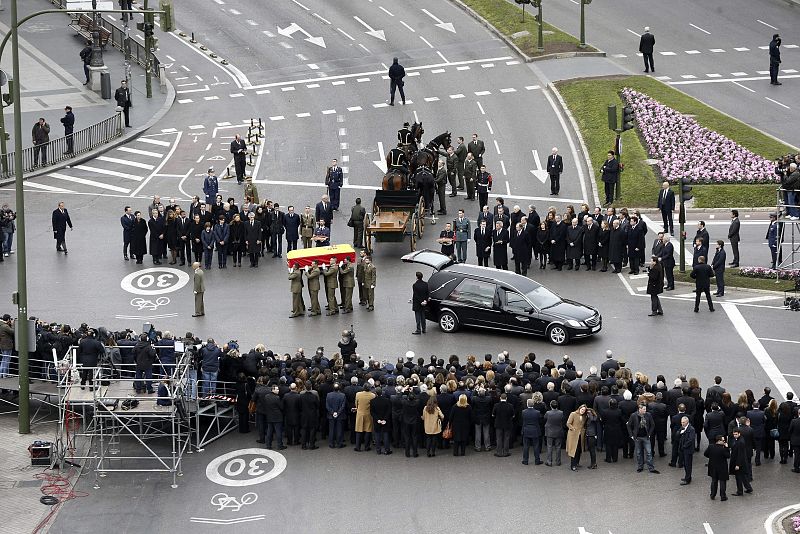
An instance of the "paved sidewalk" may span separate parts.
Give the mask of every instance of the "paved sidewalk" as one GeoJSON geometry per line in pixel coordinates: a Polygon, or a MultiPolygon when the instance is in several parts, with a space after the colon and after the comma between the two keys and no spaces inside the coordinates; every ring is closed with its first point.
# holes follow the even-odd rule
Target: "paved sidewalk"
{"type": "MultiPolygon", "coordinates": [[[[59,13],[39,16],[20,26],[20,67],[22,107],[23,147],[31,146],[30,130],[39,117],[44,117],[51,126],[51,138],[64,136],[60,122],[65,105],[72,105],[76,119],[75,128],[79,129],[98,122],[115,114],[116,104],[113,99],[105,100],[97,93],[84,86],[83,68],[79,53],[86,41],[68,26],[70,19],[66,14],[59,13]]],[[[132,63],[132,93],[131,125],[134,130],[146,124],[164,105],[168,95],[161,92],[158,79],[153,78],[153,98],[147,99],[145,95],[144,69],[132,63]]],[[[104,60],[109,69],[112,85],[112,96],[124,74],[124,59],[121,53],[108,44],[104,53],[104,60]]],[[[46,0],[27,0],[19,3],[19,18],[35,11],[52,9],[54,5],[46,0]]],[[[1,64],[4,71],[11,73],[12,55],[10,40],[3,53],[1,64]]],[[[0,12],[0,37],[8,33],[9,13],[7,9],[0,12]]],[[[4,109],[7,131],[14,136],[12,107],[4,109]]],[[[9,151],[13,146],[13,137],[9,144],[9,151]]]]}
{"type": "MultiPolygon", "coordinates": [[[[5,511],[0,528],[0,533],[31,533],[36,527],[51,511],[51,507],[40,503],[42,482],[33,477],[46,469],[41,466],[32,466],[27,447],[36,440],[54,441],[57,428],[56,423],[44,423],[32,426],[30,434],[24,435],[18,434],[18,424],[15,414],[0,415],[0,455],[4,467],[0,471],[0,500],[5,511]]],[[[8,409],[4,402],[2,410],[8,409]]]]}
{"type": "Polygon", "coordinates": [[[530,63],[526,65],[547,83],[578,78],[586,78],[602,76],[633,75],[634,73],[618,65],[608,58],[604,57],[573,57],[575,58],[553,59],[530,63]]]}

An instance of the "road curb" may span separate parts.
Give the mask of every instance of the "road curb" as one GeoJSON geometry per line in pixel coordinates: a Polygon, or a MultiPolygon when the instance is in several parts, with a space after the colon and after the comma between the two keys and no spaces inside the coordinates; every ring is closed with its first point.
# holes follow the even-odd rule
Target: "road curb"
{"type": "MultiPolygon", "coordinates": [[[[763,289],[734,286],[726,283],[725,286],[725,290],[735,290],[747,293],[766,295],[783,296],[784,291],[774,290],[767,290],[763,289]]],[[[680,285],[684,285],[688,288],[694,288],[696,285],[692,282],[684,282],[679,280],[674,282],[680,285]]],[[[717,302],[724,303],[727,301],[714,301],[717,302]]],[[[691,271],[688,268],[686,272],[691,271]]],[[[688,263],[686,267],[690,267],[688,263]]],[[[736,302],[732,302],[733,304],[737,304],[736,302]]]]}
{"type": "MultiPolygon", "coordinates": [[[[582,51],[547,54],[534,57],[526,55],[510,38],[501,32],[489,22],[474,10],[460,0],[450,0],[451,3],[460,8],[494,34],[521,57],[525,63],[555,59],[563,59],[575,57],[606,57],[606,53],[602,51],[582,51]]],[[[552,27],[568,35],[572,35],[567,32],[555,26],[552,27]]]]}
{"type": "Polygon", "coordinates": [[[777,510],[768,516],[764,523],[764,526],[766,534],[794,534],[786,532],[782,525],[784,519],[787,517],[800,512],[800,502],[777,510]]]}
{"type": "MultiPolygon", "coordinates": [[[[83,163],[131,141],[143,134],[161,120],[171,108],[174,102],[176,94],[175,89],[169,79],[165,77],[165,83],[167,90],[167,95],[164,103],[148,122],[140,127],[131,129],[125,132],[123,136],[72,159],[36,171],[23,176],[23,181],[51,173],[51,172],[70,167],[83,163]]],[[[10,180],[0,181],[0,187],[14,184],[16,180],[10,180]]]]}

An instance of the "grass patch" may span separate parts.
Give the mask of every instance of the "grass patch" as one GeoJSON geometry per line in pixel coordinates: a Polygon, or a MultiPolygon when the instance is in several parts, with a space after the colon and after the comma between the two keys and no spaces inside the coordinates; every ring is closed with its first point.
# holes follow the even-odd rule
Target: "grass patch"
{"type": "MultiPolygon", "coordinates": [[[[615,133],[609,130],[607,108],[608,104],[616,104],[621,114],[622,102],[618,93],[625,87],[631,87],[685,114],[694,115],[698,123],[726,136],[752,151],[769,159],[793,152],[790,147],[752,128],[744,123],[721,113],[693,98],[654,79],[644,76],[625,76],[609,78],[555,82],[579,126],[591,158],[598,172],[606,153],[614,144],[615,133]]],[[[622,193],[620,201],[615,206],[656,207],[661,178],[652,167],[644,162],[649,156],[635,129],[622,133],[622,159],[626,169],[621,173],[622,193]]],[[[692,185],[697,207],[709,208],[720,207],[737,207],[741,208],[775,206],[775,186],[770,184],[722,184],[718,185],[692,185]]],[[[595,178],[602,198],[603,185],[598,174],[595,178]]]]}
{"type": "MultiPolygon", "coordinates": [[[[733,287],[783,292],[781,291],[793,290],[794,286],[794,281],[789,281],[781,280],[776,283],[775,279],[759,279],[737,275],[739,269],[726,269],[725,274],[725,284],[726,288],[735,288],[733,287]]],[[[687,271],[681,274],[676,268],[674,275],[676,281],[694,284],[695,281],[690,277],[691,267],[691,258],[689,258],[687,264],[687,271]]],[[[715,284],[712,280],[712,290],[715,290],[715,284]]]]}
{"type": "MultiPolygon", "coordinates": [[[[544,33],[543,38],[544,52],[538,52],[538,25],[534,18],[538,11],[530,5],[526,6],[525,23],[522,22],[522,11],[521,7],[503,0],[461,0],[468,6],[514,42],[526,55],[533,57],[545,54],[579,51],[595,51],[593,47],[578,48],[579,40],[572,36],[550,25],[545,22],[543,26],[544,33]],[[512,34],[526,30],[530,35],[516,39],[512,38],[512,34]]],[[[546,5],[544,11],[546,17],[546,5]]]]}

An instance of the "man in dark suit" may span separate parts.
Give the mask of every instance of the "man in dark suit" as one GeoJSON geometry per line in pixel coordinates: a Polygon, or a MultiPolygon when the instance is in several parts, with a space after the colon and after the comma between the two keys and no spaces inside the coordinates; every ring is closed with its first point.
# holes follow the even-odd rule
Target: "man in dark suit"
{"type": "Polygon", "coordinates": [[[423,274],[420,272],[416,272],[416,281],[412,287],[412,310],[414,311],[416,323],[416,329],[412,334],[417,335],[426,333],[426,327],[425,306],[427,305],[429,297],[429,290],[428,283],[423,280],[423,274]]]}
{"type": "Polygon", "coordinates": [[[325,222],[325,227],[331,228],[333,217],[333,209],[332,204],[328,195],[323,195],[320,202],[316,203],[315,214],[315,218],[318,222],[321,220],[325,222]]]}
{"type": "Polygon", "coordinates": [[[710,245],[710,237],[708,232],[705,226],[705,222],[701,220],[698,223],[698,228],[694,239],[700,238],[704,247],[708,249],[710,245]]]}
{"type": "Polygon", "coordinates": [[[284,228],[285,226],[287,244],[286,251],[288,252],[297,249],[297,243],[299,239],[299,229],[301,222],[300,216],[294,212],[294,206],[288,206],[287,211],[284,217],[284,228]]]}
{"type": "Polygon", "coordinates": [[[488,228],[494,228],[494,215],[489,209],[487,205],[481,207],[482,210],[478,216],[476,220],[476,225],[480,226],[481,223],[485,221],[488,228]]]}
{"type": "Polygon", "coordinates": [[[122,107],[125,123],[125,127],[130,127],[129,114],[129,110],[131,106],[130,91],[127,85],[127,81],[122,79],[120,87],[116,89],[114,97],[118,107],[122,107]]]}
{"type": "Polygon", "coordinates": [[[63,251],[67,255],[67,249],[65,241],[65,236],[67,225],[72,231],[73,227],[67,208],[66,210],[63,202],[59,202],[57,209],[53,211],[52,216],[51,224],[56,242],[56,251],[63,251]]]}
{"type": "Polygon", "coordinates": [[[747,471],[747,454],[744,440],[741,435],[741,430],[735,427],[732,432],[733,440],[730,451],[730,460],[729,473],[735,476],[737,492],[732,495],[743,496],[743,486],[746,493],[752,493],[752,487],[748,478],[747,471]]]}
{"type": "Polygon", "coordinates": [[[686,415],[681,418],[681,430],[679,430],[679,446],[680,454],[683,460],[683,464],[685,475],[681,480],[681,485],[687,485],[691,483],[692,475],[692,465],[696,435],[694,428],[689,423],[689,419],[686,415]]]}
{"type": "Polygon", "coordinates": [[[74,155],[74,140],[73,135],[75,119],[71,106],[65,106],[65,116],[60,120],[64,127],[66,146],[66,151],[62,154],[67,155],[74,155]]]}
{"type": "Polygon", "coordinates": [[[771,255],[771,268],[775,270],[778,253],[778,230],[777,217],[775,213],[770,213],[769,215],[770,223],[765,238],[767,240],[771,255]]]}
{"type": "Polygon", "coordinates": [[[529,454],[529,450],[532,445],[533,448],[535,461],[535,465],[540,465],[543,463],[540,458],[541,448],[542,416],[540,412],[535,408],[533,399],[527,399],[526,404],[527,408],[522,411],[522,427],[523,449],[523,455],[522,464],[528,465],[529,454]]]}
{"type": "Polygon", "coordinates": [[[476,163],[478,169],[480,169],[483,164],[482,156],[485,151],[485,146],[483,141],[479,139],[477,133],[473,133],[472,137],[472,141],[468,144],[467,151],[472,154],[476,163]]]}
{"type": "Polygon", "coordinates": [[[479,266],[487,266],[492,249],[492,232],[489,228],[488,230],[486,221],[481,221],[480,226],[475,229],[473,237],[476,248],[476,254],[479,266]]]}
{"type": "Polygon", "coordinates": [[[512,233],[510,237],[510,242],[515,264],[515,273],[526,276],[531,261],[532,253],[532,247],[530,239],[530,233],[523,230],[522,223],[518,223],[516,228],[512,233]]]}
{"type": "Polygon", "coordinates": [[[664,234],[662,237],[663,246],[659,254],[659,261],[663,268],[666,281],[665,290],[674,290],[674,269],[675,265],[674,254],[674,247],[668,234],[664,234]]]}
{"type": "Polygon", "coordinates": [[[645,32],[641,35],[639,48],[639,52],[643,54],[645,68],[644,72],[647,73],[651,71],[655,72],[653,61],[653,53],[655,42],[654,35],[650,33],[649,27],[645,27],[645,32]]]}
{"type": "Polygon", "coordinates": [[[703,245],[702,238],[698,237],[695,239],[692,251],[693,256],[692,259],[692,267],[696,266],[699,262],[700,256],[707,257],[708,249],[703,245]]]}
{"type": "Polygon", "coordinates": [[[675,208],[675,193],[671,190],[668,182],[664,181],[662,184],[662,189],[660,192],[658,200],[658,207],[661,213],[664,232],[668,232],[672,236],[674,229],[673,212],[675,208]]]}
{"type": "Polygon", "coordinates": [[[187,259],[191,263],[192,254],[191,239],[191,222],[185,210],[181,210],[179,216],[176,220],[176,226],[178,238],[178,247],[180,255],[180,266],[185,266],[187,259]]]}
{"type": "Polygon", "coordinates": [[[283,236],[285,229],[285,215],[280,209],[280,205],[276,202],[273,208],[270,229],[271,236],[273,247],[273,258],[282,257],[282,246],[283,236]]]}
{"type": "Polygon", "coordinates": [[[503,224],[502,221],[497,221],[492,236],[492,251],[494,264],[497,269],[508,270],[508,253],[509,233],[507,229],[503,228],[503,224]]]}
{"type": "Polygon", "coordinates": [[[636,216],[632,216],[630,222],[630,226],[628,229],[628,249],[630,269],[630,274],[639,274],[639,269],[641,254],[644,250],[646,245],[645,241],[645,237],[647,230],[645,223],[641,221],[636,216]]]}
{"type": "Polygon", "coordinates": [[[560,190],[560,176],[563,171],[563,161],[562,157],[558,152],[557,147],[553,147],[551,155],[548,156],[547,163],[547,170],[551,183],[551,191],[550,195],[558,195],[560,190]]]}
{"type": "Polygon", "coordinates": [[[261,250],[261,241],[262,231],[261,222],[256,220],[254,211],[248,214],[248,221],[245,225],[245,241],[250,261],[250,268],[257,268],[261,250]]]}
{"type": "Polygon", "coordinates": [[[719,296],[724,296],[724,275],[726,264],[726,253],[724,249],[724,241],[718,239],[717,246],[711,266],[716,280],[717,291],[714,296],[721,297],[719,296]]]}
{"type": "Polygon", "coordinates": [[[710,444],[703,455],[708,458],[708,476],[711,477],[710,498],[714,501],[719,486],[720,501],[727,501],[726,487],[729,476],[728,460],[731,456],[731,452],[726,443],[723,435],[718,435],[713,438],[714,442],[710,444]]]}
{"type": "Polygon", "coordinates": [[[131,206],[125,206],[123,215],[120,220],[123,231],[123,252],[124,260],[128,261],[129,259],[128,252],[133,234],[134,222],[134,218],[131,206]]]}
{"type": "Polygon", "coordinates": [[[607,152],[607,159],[603,164],[601,168],[601,179],[604,183],[605,203],[606,206],[610,206],[614,200],[614,192],[619,176],[619,163],[615,156],[615,152],[613,150],[607,152]]]}
{"type": "Polygon", "coordinates": [[[714,312],[713,302],[712,301],[710,291],[710,279],[714,274],[712,268],[706,264],[706,260],[704,256],[700,256],[698,259],[698,264],[694,266],[690,275],[692,279],[695,279],[696,289],[694,312],[699,312],[699,304],[702,293],[705,293],[709,308],[709,311],[714,312]]]}
{"type": "Polygon", "coordinates": [[[370,403],[370,410],[373,421],[373,435],[376,446],[377,454],[384,454],[388,455],[392,454],[391,439],[391,430],[392,406],[390,398],[382,393],[381,388],[376,388],[375,392],[376,396],[370,403]]]}
{"type": "Polygon", "coordinates": [[[730,264],[731,267],[739,267],[739,253],[740,231],[739,211],[735,209],[731,211],[731,221],[728,232],[728,237],[733,254],[733,260],[730,264]]]}
{"type": "Polygon", "coordinates": [[[500,401],[494,405],[492,414],[495,428],[497,449],[494,455],[498,457],[506,457],[510,456],[509,449],[511,434],[513,429],[515,409],[512,403],[508,401],[508,397],[506,393],[500,395],[500,401]]]}
{"type": "Polygon", "coordinates": [[[340,190],[343,185],[343,170],[338,164],[337,159],[333,159],[331,165],[327,170],[325,180],[325,184],[328,188],[328,191],[330,198],[333,211],[338,211],[340,200],[340,190]]]}
{"type": "Polygon", "coordinates": [[[234,139],[231,143],[230,147],[230,151],[233,156],[237,181],[239,184],[243,183],[245,177],[246,163],[246,155],[247,149],[246,144],[239,134],[236,134],[234,139]]]}

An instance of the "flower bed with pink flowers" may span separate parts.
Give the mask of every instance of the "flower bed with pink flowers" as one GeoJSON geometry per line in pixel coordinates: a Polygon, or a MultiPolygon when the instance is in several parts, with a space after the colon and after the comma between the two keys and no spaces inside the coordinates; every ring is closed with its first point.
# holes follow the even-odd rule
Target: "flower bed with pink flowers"
{"type": "Polygon", "coordinates": [[[778,270],[761,267],[741,267],[738,274],[744,277],[762,279],[775,279],[777,278],[783,280],[800,280],[800,269],[782,269],[778,270]]]}
{"type": "Polygon", "coordinates": [[[752,152],[725,136],[701,126],[692,118],[662,104],[645,94],[627,87],[622,90],[622,100],[633,108],[637,126],[644,144],[651,158],[659,160],[657,164],[663,179],[675,183],[682,177],[685,181],[704,184],[719,184],[730,183],[755,184],[778,183],[778,178],[774,171],[774,164],[769,160],[752,152]]]}

